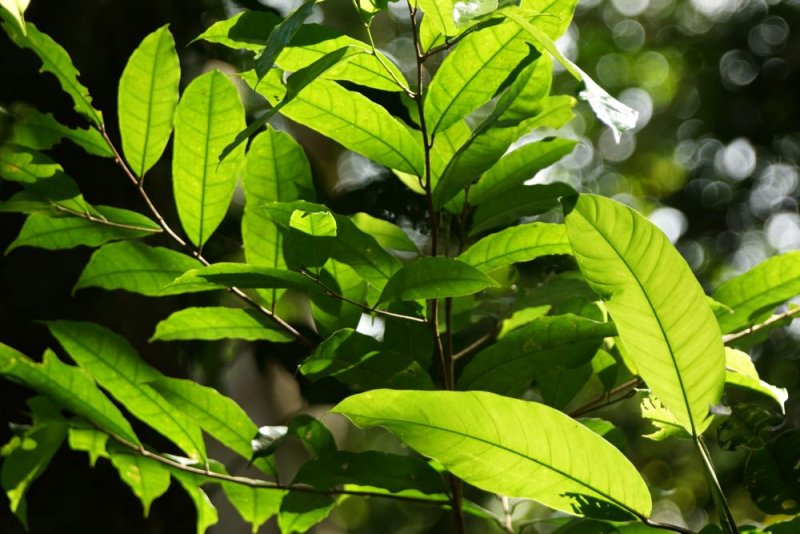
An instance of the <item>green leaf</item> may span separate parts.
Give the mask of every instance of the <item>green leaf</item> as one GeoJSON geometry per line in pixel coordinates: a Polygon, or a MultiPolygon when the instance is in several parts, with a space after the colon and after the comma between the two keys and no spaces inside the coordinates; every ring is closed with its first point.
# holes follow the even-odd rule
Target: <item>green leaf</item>
{"type": "Polygon", "coordinates": [[[68,410],[85,418],[104,430],[119,436],[136,445],[141,444],[131,426],[119,410],[97,387],[90,375],[82,369],[65,364],[58,359],[54,352],[47,350],[41,364],[34,362],[26,356],[0,342],[0,374],[18,381],[35,390],[46,395],[68,410]]]}
{"type": "Polygon", "coordinates": [[[10,142],[19,145],[39,150],[45,150],[51,148],[66,138],[92,155],[111,158],[115,155],[97,129],[90,127],[85,129],[79,128],[70,128],[60,123],[49,113],[43,113],[33,108],[22,105],[16,105],[11,109],[17,120],[13,127],[10,142]]]}
{"type": "Polygon", "coordinates": [[[306,414],[301,414],[292,418],[289,423],[286,436],[295,437],[300,440],[307,451],[312,457],[316,457],[335,452],[337,448],[335,440],[331,432],[318,419],[306,414]]]}
{"type": "MultiPolygon", "coordinates": [[[[414,322],[403,319],[386,316],[384,320],[385,326],[383,340],[384,347],[392,352],[396,352],[415,361],[424,369],[428,369],[432,361],[434,349],[434,341],[433,334],[428,324],[419,322],[414,322]]],[[[421,306],[414,302],[399,302],[388,305],[387,311],[424,319],[421,306]]]]}
{"type": "Polygon", "coordinates": [[[189,292],[192,288],[165,288],[174,280],[185,272],[203,266],[200,262],[184,254],[162,247],[152,247],[136,242],[120,242],[104,245],[93,254],[75,286],[74,290],[90,287],[98,287],[109,290],[120,289],[149,296],[161,296],[189,292]]]}
{"type": "Polygon", "coordinates": [[[520,327],[530,323],[539,318],[546,315],[551,310],[552,306],[548,305],[544,305],[525,308],[513,312],[509,318],[502,321],[500,329],[497,336],[497,340],[502,339],[512,331],[520,327]]]}
{"type": "Polygon", "coordinates": [[[642,399],[640,407],[641,407],[642,418],[649,421],[655,427],[655,431],[645,435],[645,437],[655,441],[661,441],[671,437],[686,438],[690,437],[672,413],[662,404],[660,400],[651,394],[645,394],[642,399]]]}
{"type": "Polygon", "coordinates": [[[312,293],[321,291],[320,287],[307,277],[291,271],[266,267],[261,267],[239,263],[229,263],[221,262],[197,269],[193,269],[184,273],[162,290],[166,292],[179,290],[184,287],[193,290],[203,290],[226,289],[234,286],[242,289],[259,289],[292,288],[312,293]]]}
{"type": "Polygon", "coordinates": [[[106,447],[109,437],[105,432],[92,428],[82,428],[71,426],[68,432],[68,444],[71,450],[86,452],[89,456],[90,467],[94,467],[98,458],[108,458],[109,456],[106,447]]]}
{"type": "Polygon", "coordinates": [[[224,307],[194,307],[179,310],[173,313],[167,318],[158,323],[156,330],[150,341],[201,340],[240,339],[252,341],[261,340],[276,342],[289,342],[295,339],[285,332],[277,329],[277,325],[255,310],[224,307]]]}
{"type": "Polygon", "coordinates": [[[173,37],[167,26],[163,26],[146,37],[129,58],[119,82],[118,99],[119,125],[123,151],[132,171],[137,177],[141,177],[160,159],[172,131],[174,116],[179,97],[180,66],[173,37]]]}
{"type": "Polygon", "coordinates": [[[423,24],[427,25],[436,33],[446,36],[452,36],[460,32],[453,19],[453,6],[454,2],[451,0],[418,0],[417,5],[423,12],[423,24]]]}
{"type": "Polygon", "coordinates": [[[195,38],[192,42],[201,40],[222,45],[234,49],[244,49],[258,52],[264,49],[270,32],[282,19],[273,12],[244,10],[227,19],[216,22],[195,38]]]}
{"type": "Polygon", "coordinates": [[[269,34],[265,48],[255,60],[255,70],[260,81],[274,65],[277,58],[280,53],[303,24],[306,19],[312,14],[315,3],[315,0],[307,0],[272,29],[269,34]]]}
{"type": "Polygon", "coordinates": [[[290,217],[289,226],[303,233],[318,237],[335,237],[337,233],[337,228],[336,221],[331,212],[326,211],[318,212],[309,212],[302,210],[294,210],[290,217]]]}
{"type": "MultiPolygon", "coordinates": [[[[281,108],[281,114],[330,138],[347,148],[390,168],[421,176],[424,169],[424,160],[421,146],[407,128],[384,108],[363,95],[346,89],[333,81],[317,79],[291,101],[281,108]]],[[[274,106],[281,100],[284,90],[277,76],[267,76],[258,87],[258,91],[274,106]]],[[[245,73],[244,78],[252,87],[255,83],[255,75],[245,73]]]]}
{"type": "Polygon", "coordinates": [[[565,207],[567,229],[577,262],[586,280],[595,292],[602,297],[618,331],[621,342],[641,376],[659,399],[672,413],[681,426],[694,436],[699,436],[711,422],[710,408],[720,401],[725,378],[725,355],[717,322],[700,285],[684,260],[661,231],[640,214],[617,202],[594,195],[580,195],[572,209],[565,207]]]}
{"type": "Polygon", "coordinates": [[[364,212],[360,212],[353,215],[351,219],[356,226],[363,232],[374,237],[382,247],[399,251],[418,253],[418,249],[414,243],[402,229],[390,222],[372,216],[364,212]]]}
{"type": "Polygon", "coordinates": [[[244,154],[243,147],[235,151],[223,161],[218,161],[218,156],[222,151],[245,126],[243,108],[237,90],[227,77],[218,71],[214,70],[198,77],[186,88],[178,106],[175,118],[175,135],[172,166],[175,199],[181,223],[189,238],[197,246],[202,246],[221,222],[226,213],[234,191],[244,154]]]}
{"type": "Polygon", "coordinates": [[[218,522],[218,513],[208,496],[200,486],[202,480],[199,476],[175,470],[171,470],[171,474],[180,484],[188,494],[195,506],[197,515],[196,530],[196,534],[204,534],[208,528],[214,525],[218,522]]]}
{"type": "Polygon", "coordinates": [[[760,379],[752,360],[748,354],[739,350],[725,347],[726,361],[726,384],[730,384],[754,391],[771,398],[780,406],[781,413],[785,414],[785,404],[788,399],[788,391],[784,388],[775,387],[760,379]]]}
{"type": "MultiPolygon", "coordinates": [[[[167,401],[189,417],[210,435],[245,459],[249,461],[252,455],[251,440],[257,431],[257,427],[242,408],[232,399],[223,395],[215,389],[190,380],[162,376],[151,386],[162,395],[167,401]]],[[[274,464],[266,459],[255,459],[253,464],[272,476],[276,473],[274,464]]]]}
{"type": "MultiPolygon", "coordinates": [[[[279,530],[284,534],[300,533],[308,531],[312,527],[326,518],[337,504],[337,500],[330,496],[295,491],[287,494],[282,501],[278,521],[279,530]]],[[[341,496],[340,500],[346,497],[341,496]]]]}
{"type": "Polygon", "coordinates": [[[618,450],[587,428],[560,412],[542,405],[483,392],[429,392],[376,390],[349,397],[334,408],[334,412],[343,414],[361,427],[382,426],[390,430],[413,449],[440,462],[451,472],[468,483],[486,491],[509,496],[534,499],[554,509],[577,515],[620,515],[647,517],[651,510],[650,496],[646,485],[634,467],[618,450]],[[532,435],[527,429],[538,429],[532,435]]]}
{"type": "Polygon", "coordinates": [[[160,379],[160,373],[144,362],[126,340],[108,329],[92,323],[65,321],[53,321],[47,323],[48,328],[69,355],[132,414],[174,443],[190,457],[202,459],[206,457],[205,447],[199,427],[176,409],[148,384],[160,379]]]}
{"type": "Polygon", "coordinates": [[[490,199],[522,184],[533,177],[540,170],[554,163],[573,150],[577,142],[571,139],[549,138],[536,142],[527,144],[507,154],[494,165],[469,190],[469,202],[474,205],[478,205],[490,199]]]}
{"type": "Polygon", "coordinates": [[[614,336],[616,330],[611,323],[601,323],[570,314],[541,317],[506,334],[501,340],[477,353],[465,367],[458,380],[459,390],[479,389],[512,396],[521,395],[530,385],[532,381],[557,367],[574,368],[589,362],[604,338],[614,336]]]}
{"type": "Polygon", "coordinates": [[[142,503],[145,519],[149,514],[150,506],[154,500],[161,496],[168,490],[170,483],[170,472],[168,468],[154,460],[134,454],[118,453],[111,455],[111,463],[117,470],[122,481],[131,488],[133,492],[142,503]]]}
{"type": "Polygon", "coordinates": [[[746,403],[738,403],[731,406],[731,413],[717,428],[717,441],[723,450],[732,451],[741,448],[745,448],[749,450],[760,449],[766,446],[772,436],[783,424],[783,416],[758,404],[746,403]]]}
{"type": "Polygon", "coordinates": [[[499,287],[496,282],[474,267],[458,260],[440,257],[420,258],[398,270],[389,280],[383,290],[378,302],[385,303],[401,300],[409,301],[420,299],[430,299],[470,295],[490,287],[499,287]]]}
{"type": "Polygon", "coordinates": [[[478,206],[473,215],[473,223],[469,235],[473,236],[492,229],[511,225],[521,218],[541,214],[557,206],[559,198],[574,194],[574,190],[568,185],[559,182],[543,185],[519,186],[493,198],[478,206]]]}
{"type": "Polygon", "coordinates": [[[749,457],[744,474],[744,481],[752,499],[760,510],[769,514],[793,515],[800,513],[800,485],[797,481],[800,474],[800,466],[797,461],[797,452],[800,448],[800,430],[795,429],[781,434],[764,448],[756,451],[749,457]]]}
{"type": "Polygon", "coordinates": [[[222,487],[228,499],[243,519],[252,525],[252,533],[255,534],[265,522],[278,513],[283,498],[286,492],[282,490],[249,487],[244,485],[230,482],[223,482],[222,487]]]}
{"type": "Polygon", "coordinates": [[[743,330],[757,322],[761,315],[769,312],[782,303],[800,294],[800,250],[772,257],[743,274],[728,280],[715,290],[712,296],[715,300],[733,310],[733,314],[722,314],[718,319],[723,334],[743,330]]]}
{"type": "Polygon", "coordinates": [[[0,0],[0,6],[8,11],[8,12],[16,22],[23,35],[27,35],[26,24],[24,17],[24,13],[30,2],[30,0],[0,0]]]}
{"type": "MultiPolygon", "coordinates": [[[[310,303],[315,326],[321,337],[326,337],[343,328],[356,328],[362,317],[362,308],[352,303],[319,291],[310,293],[310,303]]],[[[368,286],[362,277],[352,268],[331,258],[319,273],[319,282],[331,291],[357,303],[367,304],[368,286]]]]}
{"type": "Polygon", "coordinates": [[[486,273],[514,263],[530,261],[541,256],[559,254],[571,254],[571,250],[564,225],[535,222],[512,227],[486,237],[469,247],[458,259],[486,273]]]}
{"type": "Polygon", "coordinates": [[[40,31],[34,24],[27,21],[25,27],[26,31],[20,32],[17,28],[10,25],[7,20],[2,25],[13,42],[20,48],[26,48],[34,52],[42,62],[41,72],[49,72],[55,76],[65,93],[72,99],[75,110],[86,117],[93,125],[99,127],[103,125],[102,114],[92,106],[92,99],[87,89],[77,79],[79,74],[67,52],[48,35],[40,31]]]}
{"type": "Polygon", "coordinates": [[[569,404],[587,384],[592,377],[592,367],[590,362],[574,368],[557,367],[542,371],[538,378],[538,387],[544,403],[557,409],[564,411],[569,404]]]}
{"type": "Polygon", "coordinates": [[[52,250],[73,248],[81,245],[96,247],[110,241],[141,237],[160,232],[161,228],[148,218],[136,212],[107,206],[95,206],[96,210],[104,219],[88,220],[82,217],[66,215],[34,214],[29,215],[17,237],[6,250],[6,254],[19,247],[26,246],[52,250]]]}

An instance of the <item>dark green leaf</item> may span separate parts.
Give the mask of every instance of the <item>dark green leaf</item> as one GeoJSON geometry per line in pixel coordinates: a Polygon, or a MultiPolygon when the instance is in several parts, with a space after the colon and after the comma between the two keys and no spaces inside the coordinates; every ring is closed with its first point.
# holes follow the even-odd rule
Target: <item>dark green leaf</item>
{"type": "Polygon", "coordinates": [[[539,223],[535,222],[512,227],[486,237],[469,247],[458,259],[475,267],[485,273],[515,263],[530,261],[541,256],[557,254],[571,254],[572,250],[569,243],[564,225],[558,224],[539,223]]]}
{"type": "Polygon", "coordinates": [[[385,303],[401,300],[409,301],[420,299],[429,299],[470,295],[490,287],[498,287],[497,283],[477,269],[461,261],[439,257],[435,258],[431,257],[418,259],[402,268],[393,275],[386,284],[378,302],[385,303]]]}
{"type": "Polygon", "coordinates": [[[277,325],[255,310],[225,307],[190,307],[175,312],[157,324],[156,330],[150,341],[167,341],[200,339],[201,340],[240,339],[252,341],[261,340],[276,342],[288,342],[293,341],[293,337],[284,331],[279,329],[277,325]]]}
{"type": "Polygon", "coordinates": [[[21,105],[12,107],[13,114],[17,116],[17,121],[13,127],[10,142],[19,145],[39,150],[45,150],[51,148],[65,139],[69,140],[85,150],[88,154],[109,158],[113,157],[113,152],[97,129],[90,127],[85,129],[79,128],[70,128],[60,123],[49,113],[42,113],[36,109],[21,105]]]}
{"type": "Polygon", "coordinates": [[[744,481],[752,499],[761,511],[770,514],[792,515],[800,513],[800,463],[798,455],[800,448],[800,430],[791,430],[780,435],[762,449],[755,451],[748,459],[745,470],[744,481]]]}
{"type": "Polygon", "coordinates": [[[418,253],[418,249],[414,243],[402,229],[390,222],[373,217],[366,213],[360,212],[353,215],[352,220],[355,225],[363,232],[374,237],[382,247],[399,251],[418,253]]]}
{"type": "Polygon", "coordinates": [[[266,46],[259,56],[256,58],[255,65],[256,72],[260,81],[274,65],[280,53],[311,14],[315,4],[314,0],[307,0],[283,20],[272,28],[267,39],[266,46]]]}
{"type": "Polygon", "coordinates": [[[197,269],[193,269],[184,273],[163,289],[166,291],[177,291],[183,287],[195,290],[202,288],[207,290],[224,289],[235,286],[244,289],[294,288],[313,293],[320,291],[320,287],[307,277],[291,271],[239,263],[229,263],[221,262],[197,269]]]}
{"type": "Polygon", "coordinates": [[[739,448],[754,449],[760,449],[764,447],[773,433],[780,427],[783,419],[781,415],[756,404],[746,403],[738,403],[731,406],[731,413],[717,428],[718,444],[725,450],[733,451],[739,448]]]}
{"type": "Polygon", "coordinates": [[[281,504],[278,522],[280,530],[283,534],[301,533],[306,531],[327,517],[336,505],[336,499],[330,496],[303,492],[289,492],[284,498],[281,504]]]}
{"type": "Polygon", "coordinates": [[[473,236],[492,229],[511,225],[521,218],[541,214],[557,206],[559,198],[574,194],[574,190],[568,185],[561,183],[553,183],[544,185],[520,186],[494,197],[478,206],[474,213],[472,227],[468,235],[473,236]]]}

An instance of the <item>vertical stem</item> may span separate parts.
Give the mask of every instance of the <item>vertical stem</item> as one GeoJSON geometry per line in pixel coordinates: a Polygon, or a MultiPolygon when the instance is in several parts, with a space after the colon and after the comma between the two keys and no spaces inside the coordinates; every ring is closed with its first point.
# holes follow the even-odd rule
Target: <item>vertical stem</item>
{"type": "Polygon", "coordinates": [[[723,531],[727,534],[740,534],[734,519],[729,505],[726,499],[716,474],[711,458],[710,454],[701,436],[696,436],[694,440],[695,445],[702,459],[705,473],[714,501],[723,531]]]}
{"type": "Polygon", "coordinates": [[[512,510],[509,497],[505,496],[499,496],[502,504],[503,514],[503,525],[505,529],[508,534],[514,534],[512,514],[512,510]]]}

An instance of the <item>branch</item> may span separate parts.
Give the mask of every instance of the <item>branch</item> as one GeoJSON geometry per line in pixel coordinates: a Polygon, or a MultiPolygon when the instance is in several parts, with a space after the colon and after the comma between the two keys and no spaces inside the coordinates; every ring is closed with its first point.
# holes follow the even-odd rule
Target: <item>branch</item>
{"type": "Polygon", "coordinates": [[[503,512],[503,527],[508,534],[514,534],[512,512],[512,508],[510,504],[510,500],[507,496],[499,495],[497,496],[501,501],[503,512]]]}
{"type": "Polygon", "coordinates": [[[569,413],[568,416],[575,418],[594,410],[620,401],[626,398],[633,393],[634,388],[639,385],[640,380],[639,377],[634,377],[608,392],[601,395],[569,413]],[[614,396],[624,392],[624,395],[614,400],[609,400],[614,396]]]}
{"type": "Polygon", "coordinates": [[[739,332],[728,334],[723,336],[723,342],[726,344],[742,338],[761,330],[769,327],[776,323],[793,316],[800,315],[800,306],[789,309],[782,313],[776,314],[772,316],[764,322],[751,326],[739,332]]]}
{"type": "Polygon", "coordinates": [[[162,228],[157,229],[132,225],[110,221],[104,218],[98,218],[88,213],[77,211],[55,203],[51,203],[54,209],[68,214],[72,216],[78,217],[91,222],[111,227],[151,233],[162,233],[162,228]]]}
{"type": "Polygon", "coordinates": [[[490,332],[485,334],[460,351],[456,353],[452,356],[453,361],[456,361],[470,354],[474,350],[478,348],[488,341],[491,341],[496,336],[495,332],[490,332]]]}

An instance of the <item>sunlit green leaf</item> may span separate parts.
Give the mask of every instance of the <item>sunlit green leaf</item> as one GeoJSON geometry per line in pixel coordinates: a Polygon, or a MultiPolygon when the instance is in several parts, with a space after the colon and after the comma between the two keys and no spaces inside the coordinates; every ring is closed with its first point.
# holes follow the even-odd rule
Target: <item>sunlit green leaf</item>
{"type": "Polygon", "coordinates": [[[726,361],[726,383],[734,385],[760,393],[773,399],[780,407],[782,413],[785,413],[785,404],[789,396],[788,391],[784,388],[779,388],[768,383],[760,379],[752,360],[748,354],[739,350],[725,347],[726,361]]]}
{"type": "Polygon", "coordinates": [[[142,503],[145,519],[149,514],[150,506],[154,500],[161,496],[168,490],[170,482],[170,473],[167,467],[154,460],[135,454],[116,453],[111,455],[111,462],[117,470],[122,481],[130,487],[133,492],[142,503]]]}
{"type": "Polygon", "coordinates": [[[660,400],[651,394],[647,394],[643,396],[640,407],[641,407],[642,418],[649,421],[655,427],[655,431],[643,436],[656,441],[661,441],[671,437],[687,438],[690,437],[688,433],[671,412],[662,404],[660,400]]]}
{"type": "Polygon", "coordinates": [[[711,422],[710,408],[720,401],[725,378],[725,356],[718,326],[701,287],[684,260],[661,231],[640,214],[618,202],[592,195],[581,195],[576,199],[567,199],[565,208],[567,229],[577,262],[587,282],[603,300],[617,328],[621,341],[641,376],[659,399],[672,413],[681,426],[694,436],[701,435],[711,422]]]}
{"type": "Polygon", "coordinates": [[[233,194],[244,152],[243,147],[234,151],[223,161],[218,161],[219,154],[245,126],[244,113],[238,92],[232,83],[219,71],[214,70],[198,77],[186,88],[178,106],[175,118],[175,134],[172,167],[175,199],[182,225],[193,244],[202,246],[224,218],[233,194]]]}
{"type": "Polygon", "coordinates": [[[365,233],[374,237],[382,247],[395,250],[407,252],[418,252],[416,245],[414,243],[402,229],[388,221],[374,217],[364,212],[360,212],[353,215],[352,220],[355,225],[365,233]]]}
{"type": "Polygon", "coordinates": [[[86,128],[70,128],[60,123],[49,113],[43,113],[33,108],[21,105],[15,105],[12,109],[13,114],[18,118],[13,127],[10,142],[19,145],[39,150],[45,150],[51,148],[65,139],[69,140],[90,154],[103,157],[113,157],[113,152],[97,129],[92,127],[86,128]]]}
{"type": "Polygon", "coordinates": [[[120,289],[149,296],[160,296],[197,290],[190,288],[164,288],[184,272],[203,266],[200,262],[184,254],[162,247],[152,247],[136,242],[120,242],[104,245],[93,254],[75,286],[74,290],[90,287],[98,287],[109,290],[120,289]]]}
{"type": "Polygon", "coordinates": [[[248,309],[224,307],[193,307],[179,310],[157,324],[156,330],[151,340],[167,341],[196,339],[209,340],[227,339],[264,340],[275,342],[288,342],[295,339],[287,333],[278,329],[277,325],[256,311],[248,309]]]}
{"type": "Polygon", "coordinates": [[[205,491],[201,488],[199,483],[200,477],[172,469],[171,474],[180,484],[188,494],[195,506],[197,515],[196,526],[196,534],[204,534],[209,527],[215,525],[218,521],[218,513],[205,491]]]}
{"type": "Polygon", "coordinates": [[[310,292],[317,292],[321,291],[320,287],[307,277],[291,271],[238,263],[229,263],[221,262],[197,269],[193,269],[183,274],[161,291],[168,292],[173,290],[177,291],[183,287],[193,290],[206,289],[204,290],[223,289],[236,286],[241,289],[256,288],[292,288],[310,292]]]}
{"type": "Polygon", "coordinates": [[[95,324],[69,321],[53,321],[47,323],[51,332],[70,356],[133,415],[176,444],[187,454],[194,458],[206,458],[205,447],[199,426],[178,411],[148,384],[159,379],[160,373],[142,360],[127,340],[105,328],[95,324]]]}
{"type": "Polygon", "coordinates": [[[473,294],[487,288],[498,286],[496,282],[474,267],[464,262],[447,258],[435,257],[427,257],[418,259],[402,268],[393,275],[386,284],[378,303],[385,303],[401,300],[407,301],[421,299],[427,299],[462,296],[473,294]]]}
{"type": "Polygon", "coordinates": [[[109,435],[102,431],[94,428],[80,428],[72,425],[68,432],[68,444],[71,450],[87,452],[89,458],[90,466],[94,467],[98,458],[109,458],[106,446],[109,439],[109,435]]]}
{"type": "Polygon", "coordinates": [[[541,214],[557,206],[558,198],[574,194],[574,190],[568,185],[559,182],[543,185],[519,186],[494,197],[479,205],[474,213],[472,227],[469,234],[473,236],[492,229],[510,225],[521,218],[541,214]]]}
{"type": "Polygon", "coordinates": [[[772,257],[743,274],[727,281],[714,291],[713,298],[733,310],[733,314],[723,314],[718,318],[723,334],[741,330],[757,322],[760,315],[768,313],[780,304],[800,294],[800,251],[794,251],[772,257]]]}
{"type": "Polygon", "coordinates": [[[530,261],[540,256],[558,254],[571,254],[571,249],[564,225],[536,222],[512,227],[490,235],[470,246],[458,259],[475,267],[485,273],[514,263],[530,261]]]}
{"type": "Polygon", "coordinates": [[[167,26],[163,26],[146,37],[129,58],[120,80],[118,96],[119,123],[123,152],[135,176],[142,177],[162,155],[172,131],[175,110],[179,97],[180,66],[174,40],[167,26]]]}
{"type": "Polygon", "coordinates": [[[228,499],[243,519],[251,525],[252,533],[255,534],[266,521],[278,513],[283,498],[286,492],[282,490],[263,488],[254,488],[231,482],[223,482],[222,487],[228,499]]]}
{"type": "Polygon", "coordinates": [[[429,392],[376,390],[349,397],[334,408],[362,427],[383,426],[397,435],[402,441],[422,454],[438,461],[454,474],[468,483],[489,492],[534,499],[554,509],[577,515],[649,516],[651,508],[649,491],[633,465],[616,449],[590,430],[558,411],[542,405],[483,392],[429,392]],[[526,429],[538,429],[533,435],[526,429]]]}
{"type": "Polygon", "coordinates": [[[274,65],[277,58],[280,53],[289,42],[313,11],[315,0],[307,0],[279,23],[273,27],[268,36],[265,48],[256,58],[255,63],[255,69],[260,81],[274,65]]]}

